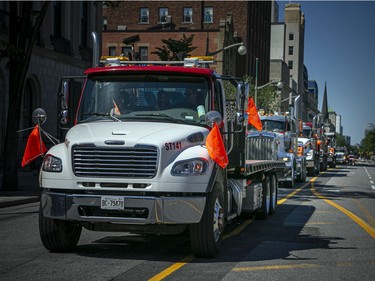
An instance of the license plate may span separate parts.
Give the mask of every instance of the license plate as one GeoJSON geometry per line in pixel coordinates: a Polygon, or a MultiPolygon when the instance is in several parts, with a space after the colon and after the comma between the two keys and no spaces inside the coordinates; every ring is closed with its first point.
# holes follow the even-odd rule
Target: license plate
{"type": "Polygon", "coordinates": [[[113,196],[102,196],[101,199],[101,209],[120,210],[124,210],[124,199],[123,197],[113,196]]]}

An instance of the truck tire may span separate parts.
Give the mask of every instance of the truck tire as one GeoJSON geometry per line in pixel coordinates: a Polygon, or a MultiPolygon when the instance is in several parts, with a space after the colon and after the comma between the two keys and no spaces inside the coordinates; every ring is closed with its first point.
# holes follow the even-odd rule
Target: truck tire
{"type": "Polygon", "coordinates": [[[316,172],[316,171],[315,167],[311,167],[307,168],[307,175],[312,177],[315,176],[316,172]]]}
{"type": "Polygon", "coordinates": [[[43,214],[42,208],[40,208],[39,213],[39,230],[41,239],[43,244],[45,248],[53,252],[62,252],[69,251],[73,250],[76,246],[79,240],[81,234],[82,228],[80,224],[68,221],[54,219],[45,217],[43,214]]]}
{"type": "Polygon", "coordinates": [[[270,204],[269,214],[272,215],[275,213],[277,202],[278,189],[278,185],[277,176],[274,174],[273,174],[271,175],[270,176],[271,192],[270,201],[271,199],[270,204]]]}
{"type": "Polygon", "coordinates": [[[209,194],[206,203],[205,210],[199,223],[190,225],[190,237],[191,247],[194,255],[198,257],[211,258],[215,257],[219,253],[222,243],[223,239],[224,223],[225,225],[224,216],[224,203],[223,194],[219,188],[218,184],[215,184],[213,191],[209,194]]]}
{"type": "Polygon", "coordinates": [[[256,217],[259,219],[263,219],[263,220],[267,219],[268,216],[270,212],[271,204],[271,188],[270,177],[267,175],[265,175],[265,177],[263,181],[262,182],[262,205],[259,211],[256,212],[256,217]]]}

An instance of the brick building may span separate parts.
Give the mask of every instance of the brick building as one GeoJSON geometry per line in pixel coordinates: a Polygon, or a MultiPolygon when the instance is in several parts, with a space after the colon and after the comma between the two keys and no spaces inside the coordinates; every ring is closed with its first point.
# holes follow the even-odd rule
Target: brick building
{"type": "MultiPolygon", "coordinates": [[[[117,55],[132,51],[136,58],[142,60],[158,60],[157,56],[151,53],[155,51],[155,47],[162,47],[161,39],[181,39],[183,33],[187,36],[194,35],[193,46],[197,47],[190,55],[202,55],[222,48],[237,42],[243,42],[249,51],[244,58],[236,54],[236,48],[229,49],[216,55],[216,61],[223,61],[223,67],[231,57],[235,62],[232,68],[235,73],[223,73],[239,76],[246,75],[255,76],[255,60],[259,57],[259,67],[258,71],[259,83],[267,83],[269,78],[271,5],[271,1],[192,1],[188,2],[182,1],[127,1],[114,8],[103,8],[103,24],[102,55],[117,55]],[[132,38],[137,41],[126,40],[132,38]]],[[[223,72],[222,68],[217,72],[223,72]]]]}

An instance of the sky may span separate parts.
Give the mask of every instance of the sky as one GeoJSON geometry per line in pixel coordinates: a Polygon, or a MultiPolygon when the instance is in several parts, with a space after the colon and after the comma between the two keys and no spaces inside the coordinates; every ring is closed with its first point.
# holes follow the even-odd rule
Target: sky
{"type": "Polygon", "coordinates": [[[305,46],[304,63],[308,70],[309,80],[314,80],[318,83],[319,97],[319,110],[321,110],[325,81],[327,85],[328,107],[342,117],[343,135],[351,136],[351,145],[359,144],[364,137],[364,129],[367,123],[375,123],[375,1],[278,1],[280,13],[280,22],[284,20],[284,6],[289,3],[300,3],[305,17],[305,46]]]}

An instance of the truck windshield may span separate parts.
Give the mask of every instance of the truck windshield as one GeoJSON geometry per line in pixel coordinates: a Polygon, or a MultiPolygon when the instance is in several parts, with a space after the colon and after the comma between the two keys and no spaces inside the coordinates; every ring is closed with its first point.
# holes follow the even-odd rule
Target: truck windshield
{"type": "Polygon", "coordinates": [[[272,121],[268,120],[262,120],[263,131],[264,130],[278,132],[283,132],[287,130],[285,122],[272,121]]]}
{"type": "Polygon", "coordinates": [[[210,108],[209,82],[204,77],[173,75],[169,74],[159,75],[142,74],[130,75],[116,75],[106,75],[89,77],[86,83],[81,102],[77,118],[78,123],[102,120],[106,120],[111,121],[115,119],[109,117],[114,116],[116,120],[151,119],[162,119],[168,122],[204,123],[205,118],[205,114],[210,108]]]}

